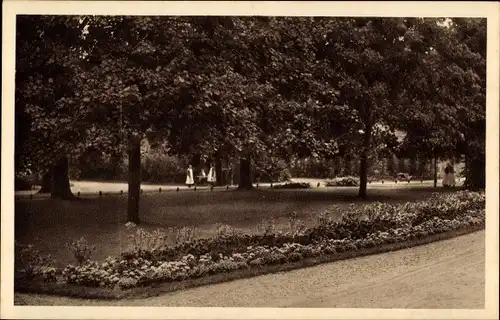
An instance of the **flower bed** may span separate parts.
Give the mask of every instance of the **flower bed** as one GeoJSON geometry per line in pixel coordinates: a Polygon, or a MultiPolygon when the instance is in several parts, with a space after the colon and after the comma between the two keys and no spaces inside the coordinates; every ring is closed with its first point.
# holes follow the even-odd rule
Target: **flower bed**
{"type": "MultiPolygon", "coordinates": [[[[461,230],[484,228],[485,218],[485,200],[484,193],[460,192],[435,195],[429,200],[396,205],[381,203],[373,203],[360,208],[347,208],[341,221],[335,222],[323,215],[319,218],[316,226],[295,232],[266,232],[260,235],[253,235],[233,233],[220,235],[214,238],[193,240],[170,247],[157,241],[154,246],[137,246],[119,257],[109,258],[102,262],[88,261],[78,266],[69,265],[62,272],[62,278],[67,283],[90,287],[127,289],[162,282],[171,282],[193,279],[245,269],[258,269],[264,266],[277,265],[297,262],[304,259],[332,255],[340,255],[390,244],[395,244],[417,239],[423,239],[432,235],[461,230]]],[[[144,230],[138,230],[137,234],[145,235],[144,230]]]]}
{"type": "Polygon", "coordinates": [[[292,182],[294,183],[289,183],[274,185],[273,188],[276,189],[304,189],[311,188],[311,184],[310,183],[302,182],[292,182]]]}
{"type": "Polygon", "coordinates": [[[359,178],[351,176],[348,176],[344,177],[339,177],[329,180],[325,181],[325,186],[329,187],[348,186],[359,186],[359,178]]]}

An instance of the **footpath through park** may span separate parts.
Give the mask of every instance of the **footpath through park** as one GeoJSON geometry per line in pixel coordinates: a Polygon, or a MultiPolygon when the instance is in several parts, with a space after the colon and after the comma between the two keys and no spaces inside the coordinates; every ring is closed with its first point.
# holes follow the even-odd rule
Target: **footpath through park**
{"type": "MultiPolygon", "coordinates": [[[[108,182],[86,181],[71,181],[71,190],[75,195],[88,198],[111,195],[127,194],[129,185],[125,182],[108,182]]],[[[225,186],[219,186],[212,189],[209,185],[200,185],[189,188],[185,185],[181,185],[141,184],[141,191],[145,193],[180,192],[209,191],[221,191],[229,189],[235,190],[237,185],[225,186]]],[[[421,181],[414,180],[410,183],[404,182],[395,183],[394,181],[386,181],[383,183],[379,181],[373,182],[368,185],[368,188],[384,189],[416,187],[431,187],[434,182],[429,180],[421,181]]],[[[289,182],[305,182],[310,183],[312,189],[318,189],[329,190],[337,188],[359,188],[357,187],[325,187],[325,179],[294,178],[289,182]]],[[[25,191],[15,191],[15,199],[31,199],[38,200],[50,198],[50,194],[39,194],[37,190],[29,190],[25,191]]],[[[255,183],[253,187],[270,189],[273,185],[285,184],[284,181],[280,183],[255,183]]],[[[438,186],[442,187],[441,180],[438,180],[438,186]]],[[[459,186],[462,181],[458,181],[459,186]]]]}

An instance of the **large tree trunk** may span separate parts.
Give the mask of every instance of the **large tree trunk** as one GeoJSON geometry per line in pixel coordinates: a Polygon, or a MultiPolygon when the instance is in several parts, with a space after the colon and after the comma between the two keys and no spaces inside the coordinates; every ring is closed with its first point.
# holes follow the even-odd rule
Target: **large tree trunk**
{"type": "Polygon", "coordinates": [[[45,173],[43,174],[41,184],[41,189],[37,192],[40,193],[51,193],[52,183],[51,184],[52,176],[52,169],[50,169],[45,173]]]}
{"type": "Polygon", "coordinates": [[[240,167],[239,182],[238,189],[252,189],[253,187],[251,176],[251,160],[250,156],[248,156],[244,158],[240,158],[240,167]]]}
{"type": "Polygon", "coordinates": [[[438,167],[437,164],[437,158],[435,155],[434,160],[433,166],[434,182],[434,187],[437,187],[438,172],[437,167],[438,167]]]}
{"type": "Polygon", "coordinates": [[[415,156],[411,156],[409,160],[409,174],[413,176],[415,176],[417,174],[418,170],[417,160],[415,156]]]}
{"type": "Polygon", "coordinates": [[[51,171],[51,189],[50,193],[52,198],[60,198],[66,200],[72,200],[76,198],[72,192],[70,188],[69,175],[69,161],[67,156],[62,156],[58,161],[51,171]]]}
{"type": "Polygon", "coordinates": [[[397,159],[398,163],[397,169],[398,173],[403,172],[401,173],[407,172],[406,168],[405,159],[401,156],[400,155],[397,159]]]}
{"type": "Polygon", "coordinates": [[[391,155],[390,164],[391,162],[390,169],[391,167],[390,175],[392,176],[396,176],[398,172],[398,159],[396,155],[394,154],[391,155]]]}
{"type": "Polygon", "coordinates": [[[219,153],[217,153],[215,157],[215,167],[216,179],[216,184],[217,186],[221,186],[225,184],[225,183],[222,170],[222,162],[221,157],[219,153]]]}
{"type": "Polygon", "coordinates": [[[372,130],[372,126],[370,122],[365,126],[365,131],[363,135],[363,146],[361,151],[360,160],[359,174],[360,178],[360,184],[358,196],[363,199],[366,198],[367,194],[368,159],[371,143],[372,130]]]}
{"type": "Polygon", "coordinates": [[[337,156],[335,157],[334,166],[334,172],[335,176],[339,176],[341,175],[342,167],[342,161],[341,157],[337,156]]]}
{"type": "Polygon", "coordinates": [[[480,190],[485,189],[486,181],[486,158],[485,153],[486,143],[485,138],[486,134],[485,129],[485,122],[478,122],[480,123],[471,124],[473,130],[466,135],[466,141],[467,141],[465,153],[465,188],[472,190],[480,190]]]}
{"type": "Polygon", "coordinates": [[[466,156],[466,164],[465,179],[466,177],[465,185],[468,189],[473,190],[478,190],[485,189],[485,185],[486,181],[485,174],[486,165],[485,160],[485,156],[484,152],[479,151],[475,154],[470,154],[466,156]]]}
{"type": "Polygon", "coordinates": [[[128,222],[132,222],[136,224],[140,224],[139,213],[140,187],[141,183],[141,160],[140,143],[140,139],[136,137],[131,137],[129,141],[128,152],[128,157],[129,161],[128,168],[128,203],[127,210],[128,222]]]}

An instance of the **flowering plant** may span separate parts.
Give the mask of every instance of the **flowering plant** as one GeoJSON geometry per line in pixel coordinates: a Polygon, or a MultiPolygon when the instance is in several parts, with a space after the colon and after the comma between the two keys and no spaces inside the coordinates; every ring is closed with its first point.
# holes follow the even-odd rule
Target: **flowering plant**
{"type": "MultiPolygon", "coordinates": [[[[109,258],[103,263],[89,261],[79,266],[69,266],[62,272],[66,282],[90,286],[128,288],[147,283],[162,281],[177,281],[248,268],[259,268],[266,265],[299,261],[306,258],[322,255],[334,255],[345,252],[352,252],[362,249],[427,237],[428,235],[474,227],[484,227],[485,217],[484,194],[460,192],[449,195],[435,195],[429,200],[403,204],[390,204],[376,203],[358,208],[352,207],[341,209],[344,214],[341,221],[335,222],[329,219],[321,218],[316,226],[306,229],[300,234],[289,232],[275,232],[267,227],[262,235],[252,235],[236,233],[229,227],[221,226],[219,235],[210,239],[197,239],[154,251],[146,251],[131,255],[123,254],[121,258],[109,258]]],[[[295,223],[296,216],[291,215],[290,219],[295,223]]]]}

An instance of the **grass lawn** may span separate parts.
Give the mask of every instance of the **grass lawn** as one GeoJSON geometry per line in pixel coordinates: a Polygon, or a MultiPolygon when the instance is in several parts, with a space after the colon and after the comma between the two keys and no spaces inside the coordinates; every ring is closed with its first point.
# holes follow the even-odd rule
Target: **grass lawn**
{"type": "MultiPolygon", "coordinates": [[[[263,219],[274,218],[278,229],[288,228],[288,215],[294,211],[298,218],[309,225],[314,223],[316,216],[335,205],[344,206],[354,203],[358,205],[374,201],[404,202],[427,198],[434,192],[451,192],[441,188],[430,188],[425,185],[402,186],[386,187],[369,186],[369,199],[363,201],[356,198],[358,189],[354,187],[328,188],[314,188],[306,190],[281,190],[259,189],[252,191],[221,190],[215,191],[145,193],[141,195],[140,211],[142,222],[141,227],[151,230],[161,228],[191,226],[197,228],[197,235],[203,237],[215,235],[217,223],[225,224],[249,232],[260,232],[259,225],[263,219]]],[[[126,216],[126,195],[112,195],[99,198],[94,197],[77,201],[67,201],[48,199],[18,199],[15,203],[15,238],[22,244],[33,244],[42,252],[51,254],[56,260],[58,267],[74,261],[72,255],[65,247],[65,243],[83,236],[97,247],[92,258],[99,260],[116,255],[128,248],[129,244],[127,237],[130,232],[125,228],[126,216]]]]}

